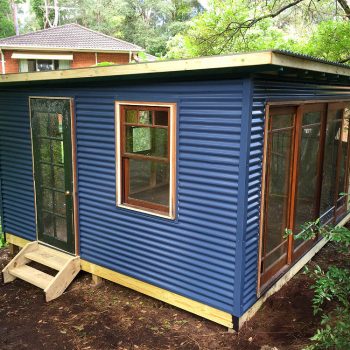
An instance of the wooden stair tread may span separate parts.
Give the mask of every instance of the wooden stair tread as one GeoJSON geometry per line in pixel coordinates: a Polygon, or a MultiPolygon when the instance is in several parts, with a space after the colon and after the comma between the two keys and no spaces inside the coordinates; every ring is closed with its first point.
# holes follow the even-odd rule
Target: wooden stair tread
{"type": "Polygon", "coordinates": [[[49,267],[58,271],[62,269],[67,262],[71,259],[71,256],[67,254],[62,253],[46,247],[42,246],[39,245],[38,249],[27,253],[26,252],[25,257],[28,259],[49,267]]]}
{"type": "Polygon", "coordinates": [[[53,276],[31,267],[27,265],[23,265],[14,268],[9,271],[12,275],[23,280],[32,284],[42,289],[45,289],[51,282],[54,278],[53,276]]]}

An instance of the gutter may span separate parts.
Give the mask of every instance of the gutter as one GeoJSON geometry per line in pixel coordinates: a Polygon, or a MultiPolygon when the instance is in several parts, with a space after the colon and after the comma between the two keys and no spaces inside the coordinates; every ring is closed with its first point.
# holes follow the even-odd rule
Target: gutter
{"type": "Polygon", "coordinates": [[[1,72],[2,74],[6,74],[5,61],[4,55],[2,50],[0,47],[1,66],[1,70],[2,68],[1,72]]]}

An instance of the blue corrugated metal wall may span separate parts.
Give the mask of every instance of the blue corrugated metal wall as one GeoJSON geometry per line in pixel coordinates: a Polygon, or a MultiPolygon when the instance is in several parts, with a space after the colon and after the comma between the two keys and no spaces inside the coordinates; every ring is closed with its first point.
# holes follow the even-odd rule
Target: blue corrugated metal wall
{"type": "Polygon", "coordinates": [[[242,308],[239,314],[243,314],[257,299],[256,295],[257,285],[257,266],[259,235],[259,228],[261,182],[262,170],[261,164],[263,153],[263,145],[265,114],[265,105],[267,100],[305,100],[325,98],[341,98],[345,96],[350,99],[350,88],[335,86],[296,82],[288,82],[282,78],[274,80],[268,80],[261,78],[254,80],[254,89],[251,127],[250,132],[249,167],[248,173],[249,183],[247,213],[247,222],[245,236],[245,242],[243,258],[243,264],[241,268],[244,278],[242,293],[242,308]]]}
{"type": "Polygon", "coordinates": [[[2,211],[3,231],[13,233],[29,240],[34,240],[36,236],[34,206],[34,199],[32,169],[32,162],[28,104],[27,98],[25,94],[0,92],[0,170],[2,205],[2,211]]]}
{"type": "MultiPolygon", "coordinates": [[[[72,96],[75,100],[77,127],[77,145],[80,227],[80,252],[82,258],[231,313],[234,313],[234,295],[238,296],[234,288],[235,275],[237,215],[238,211],[238,179],[244,177],[246,167],[242,166],[241,147],[247,148],[246,135],[242,135],[242,128],[243,98],[246,98],[247,81],[239,80],[133,84],[96,87],[92,84],[72,89],[50,90],[50,94],[58,96],[72,96]],[[177,219],[173,221],[115,207],[115,152],[114,129],[114,103],[115,99],[130,100],[177,102],[178,106],[178,126],[177,219]]],[[[4,157],[13,156],[7,162],[1,158],[5,168],[3,175],[5,184],[4,195],[5,229],[26,238],[34,237],[34,217],[29,130],[27,104],[27,96],[15,92],[9,95],[0,93],[2,101],[0,119],[3,126],[8,125],[8,130],[0,135],[9,138],[16,136],[16,158],[6,142],[2,142],[4,157]],[[18,198],[24,200],[19,214],[12,197],[16,188],[15,177],[11,177],[9,169],[19,168],[22,191],[18,198]],[[22,225],[17,224],[17,216],[22,225]]],[[[44,90],[30,91],[29,95],[48,95],[44,90]]]]}

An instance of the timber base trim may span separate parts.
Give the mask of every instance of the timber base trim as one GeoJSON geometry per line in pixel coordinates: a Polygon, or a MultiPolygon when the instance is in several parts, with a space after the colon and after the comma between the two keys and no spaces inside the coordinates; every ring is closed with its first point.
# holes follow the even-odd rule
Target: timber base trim
{"type": "Polygon", "coordinates": [[[185,310],[202,317],[227,327],[229,328],[233,328],[232,315],[223,311],[217,309],[166,290],[128,276],[119,273],[81,259],[81,266],[82,270],[116,283],[128,288],[162,301],[179,308],[185,310]]]}
{"type": "MultiPolygon", "coordinates": [[[[233,316],[230,314],[201,303],[166,290],[136,279],[92,263],[85,260],[80,260],[81,270],[85,271],[94,275],[94,278],[99,277],[116,283],[169,304],[197,315],[229,328],[233,329],[233,316]]],[[[9,233],[6,233],[6,239],[8,243],[21,247],[24,247],[29,241],[9,233]]]]}

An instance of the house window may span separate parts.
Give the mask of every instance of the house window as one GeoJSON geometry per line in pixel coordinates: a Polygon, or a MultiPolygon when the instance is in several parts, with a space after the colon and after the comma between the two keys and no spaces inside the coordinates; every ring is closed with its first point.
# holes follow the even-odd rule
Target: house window
{"type": "Polygon", "coordinates": [[[35,59],[20,59],[19,68],[20,72],[29,72],[46,71],[50,71],[64,69],[69,69],[70,67],[70,61],[64,60],[55,60],[35,59]]]}
{"type": "Polygon", "coordinates": [[[117,136],[116,140],[117,146],[117,205],[172,218],[174,217],[175,152],[174,146],[175,134],[175,104],[145,104],[117,103],[117,136]]]}

